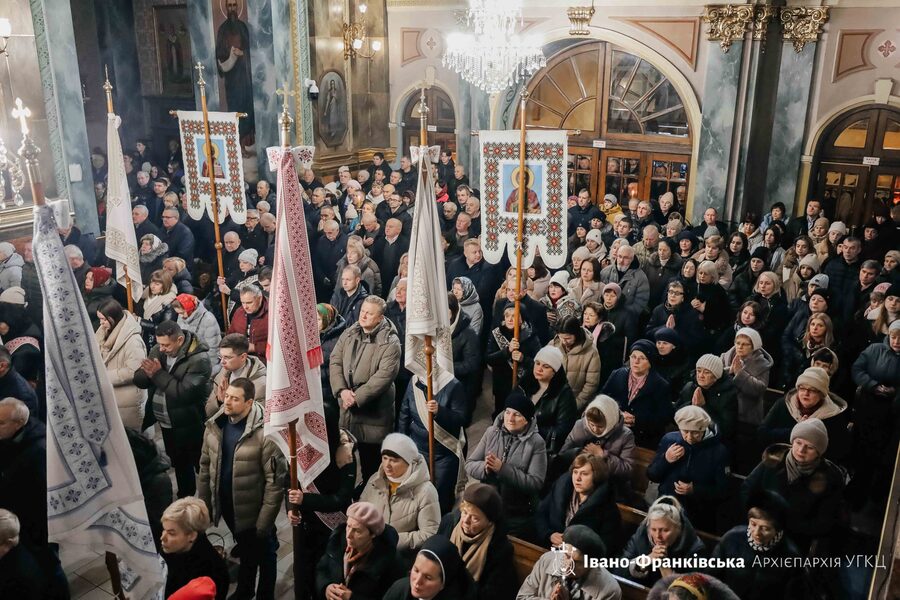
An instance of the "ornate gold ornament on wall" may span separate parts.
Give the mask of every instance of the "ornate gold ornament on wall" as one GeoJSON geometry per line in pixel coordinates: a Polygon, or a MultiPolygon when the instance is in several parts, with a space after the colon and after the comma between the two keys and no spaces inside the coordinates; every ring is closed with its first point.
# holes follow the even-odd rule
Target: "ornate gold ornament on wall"
{"type": "Polygon", "coordinates": [[[585,36],[590,34],[589,26],[595,11],[593,4],[589,7],[583,6],[575,6],[567,8],[567,15],[570,21],[570,26],[569,35],[576,36],[585,36]]]}
{"type": "Polygon", "coordinates": [[[751,24],[754,20],[754,5],[707,5],[705,9],[705,13],[702,17],[703,21],[708,24],[707,34],[709,41],[719,41],[723,51],[727,52],[734,41],[741,41],[750,29],[751,24]]]}
{"type": "Polygon", "coordinates": [[[783,40],[792,42],[796,52],[801,53],[806,43],[816,41],[822,32],[822,28],[828,17],[829,7],[825,6],[813,7],[802,7],[793,6],[780,8],[780,18],[783,30],[783,40]]]}
{"type": "Polygon", "coordinates": [[[752,39],[756,41],[761,41],[765,45],[767,30],[769,23],[776,15],[778,11],[776,7],[769,5],[756,5],[754,8],[754,13],[752,29],[752,39]]]}

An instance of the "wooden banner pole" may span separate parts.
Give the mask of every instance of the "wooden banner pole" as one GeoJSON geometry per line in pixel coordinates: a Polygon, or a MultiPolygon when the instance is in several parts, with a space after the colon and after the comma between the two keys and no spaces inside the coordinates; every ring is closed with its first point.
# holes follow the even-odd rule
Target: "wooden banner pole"
{"type": "MultiPolygon", "coordinates": [[[[518,216],[516,246],[515,294],[514,309],[514,334],[513,338],[518,345],[520,332],[520,292],[522,285],[522,265],[525,212],[526,162],[526,104],[528,95],[528,91],[523,91],[520,102],[520,145],[518,199],[518,216]]],[[[512,360],[512,387],[516,388],[518,381],[518,361],[512,360]]]]}

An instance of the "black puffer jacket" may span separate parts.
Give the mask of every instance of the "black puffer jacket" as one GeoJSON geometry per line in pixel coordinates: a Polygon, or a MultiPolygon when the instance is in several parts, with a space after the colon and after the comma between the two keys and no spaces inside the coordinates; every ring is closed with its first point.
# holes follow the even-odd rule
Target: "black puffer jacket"
{"type": "Polygon", "coordinates": [[[165,588],[165,597],[167,598],[194,579],[201,577],[210,577],[216,585],[216,600],[225,600],[228,594],[229,580],[228,569],[224,559],[218,553],[207,538],[206,534],[201,532],[192,546],[187,552],[162,555],[168,567],[168,575],[165,588]]]}
{"type": "Polygon", "coordinates": [[[608,557],[617,554],[622,545],[621,519],[613,491],[608,482],[601,483],[579,507],[567,523],[566,517],[574,491],[571,474],[567,472],[561,475],[553,485],[550,493],[540,503],[536,517],[538,543],[544,547],[550,547],[550,536],[554,533],[563,533],[567,527],[574,525],[585,525],[597,533],[605,544],[608,557]]]}
{"type": "MultiPolygon", "coordinates": [[[[552,461],[563,445],[578,417],[578,412],[573,392],[567,382],[567,378],[564,368],[559,368],[536,404],[535,417],[540,435],[546,443],[548,455],[548,460],[552,461]]],[[[539,384],[534,378],[532,370],[527,370],[521,386],[529,398],[538,391],[539,384]]]]}

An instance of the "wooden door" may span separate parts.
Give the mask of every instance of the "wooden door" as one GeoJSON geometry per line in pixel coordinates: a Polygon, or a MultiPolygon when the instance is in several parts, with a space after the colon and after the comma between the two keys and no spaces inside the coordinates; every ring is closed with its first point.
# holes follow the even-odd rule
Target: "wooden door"
{"type": "Polygon", "coordinates": [[[588,189],[595,204],[598,200],[597,158],[598,150],[590,147],[568,146],[568,177],[567,196],[577,196],[582,189],[588,189]]]}
{"type": "Polygon", "coordinates": [[[640,152],[620,150],[604,150],[600,153],[599,162],[600,179],[602,183],[602,190],[597,194],[601,198],[607,194],[613,194],[623,206],[627,206],[628,193],[627,188],[630,183],[636,183],[638,187],[638,196],[644,198],[644,182],[647,168],[646,154],[640,152]]]}
{"type": "Polygon", "coordinates": [[[819,196],[822,200],[826,210],[830,207],[835,220],[839,220],[848,224],[859,223],[866,213],[867,201],[866,203],[869,173],[868,167],[842,163],[822,163],[819,171],[820,175],[818,185],[819,196]]]}

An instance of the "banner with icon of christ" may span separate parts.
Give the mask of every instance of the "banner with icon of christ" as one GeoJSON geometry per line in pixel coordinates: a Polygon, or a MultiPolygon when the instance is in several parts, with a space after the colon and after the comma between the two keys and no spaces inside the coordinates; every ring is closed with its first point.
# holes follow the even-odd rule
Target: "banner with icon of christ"
{"type": "Polygon", "coordinates": [[[244,189],[243,165],[238,134],[238,113],[207,112],[211,145],[207,148],[202,111],[177,111],[179,121],[185,173],[184,181],[188,199],[187,211],[191,218],[199,221],[205,211],[210,218],[214,218],[212,203],[212,184],[214,180],[218,206],[218,222],[222,223],[229,213],[236,224],[243,224],[246,220],[246,200],[244,189]]]}
{"type": "MultiPolygon", "coordinates": [[[[524,213],[525,221],[522,244],[523,252],[523,266],[530,266],[538,253],[548,268],[562,268],[567,259],[567,210],[565,190],[567,179],[567,135],[565,131],[529,131],[526,136],[524,213]]],[[[488,262],[495,263],[501,261],[504,251],[515,264],[521,175],[520,170],[520,131],[480,131],[479,136],[481,147],[481,198],[483,221],[481,237],[483,255],[488,262]]]]}

